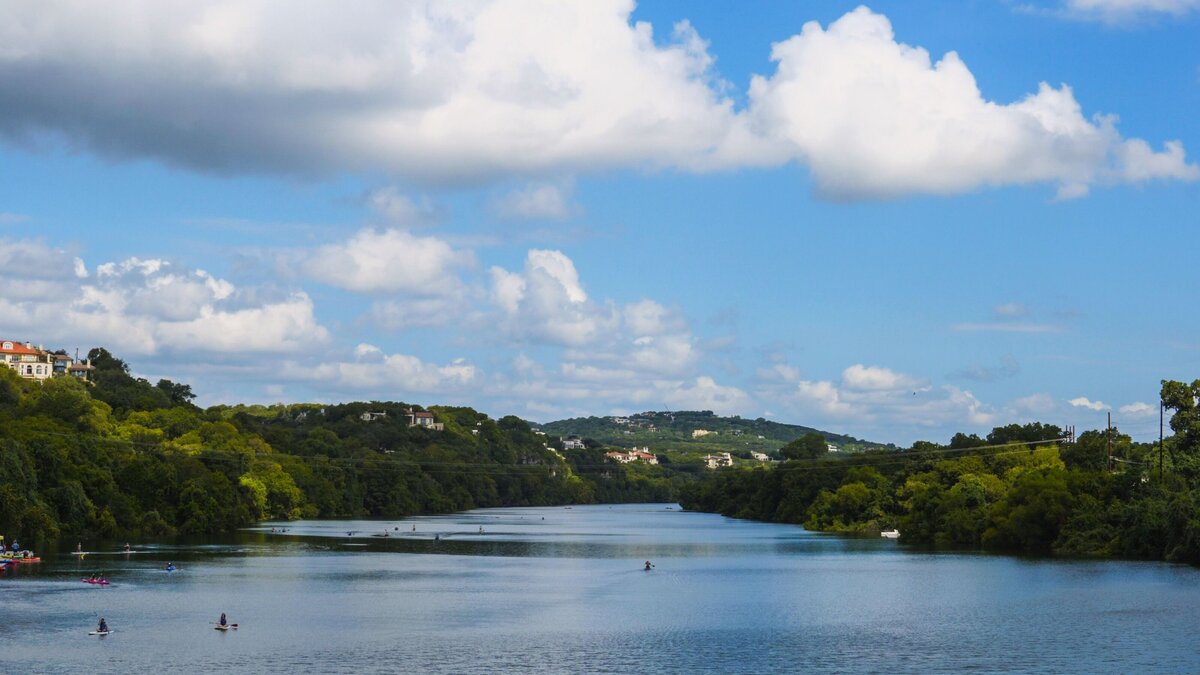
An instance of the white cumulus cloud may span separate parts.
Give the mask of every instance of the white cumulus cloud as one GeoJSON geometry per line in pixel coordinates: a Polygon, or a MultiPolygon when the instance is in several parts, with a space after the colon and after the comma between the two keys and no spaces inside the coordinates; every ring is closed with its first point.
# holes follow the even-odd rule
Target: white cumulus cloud
{"type": "Polygon", "coordinates": [[[458,289],[460,283],[455,270],[474,264],[474,256],[470,252],[455,249],[443,239],[415,235],[403,229],[363,229],[346,241],[322,246],[314,250],[300,253],[300,268],[307,276],[339,288],[360,292],[398,292],[432,296],[445,295],[458,289]]]}
{"type": "Polygon", "coordinates": [[[1100,401],[1093,401],[1085,397],[1079,397],[1068,400],[1068,402],[1072,407],[1084,408],[1098,411],[1108,408],[1107,404],[1100,401]]]}
{"type": "MultiPolygon", "coordinates": [[[[625,167],[670,168],[699,171],[799,163],[809,168],[822,194],[841,199],[878,199],[913,193],[950,194],[992,186],[1049,183],[1062,199],[1080,197],[1095,185],[1200,179],[1200,167],[1188,162],[1182,145],[1168,139],[1161,147],[1118,133],[1113,115],[1085,114],[1068,85],[1030,84],[1031,93],[1013,102],[991,100],[982,92],[966,63],[952,50],[935,60],[925,49],[898,40],[887,17],[860,7],[826,26],[811,22],[770,49],[775,71],[753,77],[744,109],[735,107],[704,39],[683,19],[664,33],[632,18],[633,0],[508,0],[401,2],[365,0],[350,11],[336,4],[260,0],[165,3],[152,0],[117,0],[107,3],[52,3],[16,0],[0,6],[0,137],[20,141],[50,137],[117,159],[149,158],[206,171],[333,175],[340,172],[377,172],[427,182],[525,179],[625,167]]],[[[534,184],[501,202],[514,215],[561,218],[573,207],[561,186],[534,184]]],[[[377,208],[407,222],[421,206],[397,193],[380,193],[377,208]]],[[[1124,5],[1172,12],[1192,8],[1184,0],[1130,0],[1124,5]]],[[[1074,0],[1080,9],[1118,8],[1117,0],[1074,0]]]]}
{"type": "Polygon", "coordinates": [[[822,191],[839,198],[887,197],[916,192],[950,195],[984,186],[1044,182],[1060,185],[1060,196],[1080,196],[1094,183],[1139,182],[1155,178],[1200,179],[1200,167],[1185,162],[1181,146],[1170,144],[1157,153],[1140,140],[1122,140],[1111,117],[1085,118],[1069,86],[1039,85],[1037,92],[1009,105],[985,99],[973,75],[955,51],[946,53],[936,63],[925,49],[897,42],[888,18],[860,6],[823,29],[816,21],[806,24],[800,34],[773,45],[772,58],[778,65],[775,75],[753,79],[749,113],[756,129],[804,161],[811,169],[822,191]]]}

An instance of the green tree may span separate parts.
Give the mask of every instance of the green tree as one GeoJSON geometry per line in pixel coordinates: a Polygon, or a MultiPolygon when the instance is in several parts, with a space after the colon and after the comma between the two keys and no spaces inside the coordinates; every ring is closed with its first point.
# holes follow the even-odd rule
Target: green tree
{"type": "Polygon", "coordinates": [[[817,459],[825,456],[829,450],[825,437],[815,432],[809,432],[781,448],[780,453],[785,459],[817,459]]]}

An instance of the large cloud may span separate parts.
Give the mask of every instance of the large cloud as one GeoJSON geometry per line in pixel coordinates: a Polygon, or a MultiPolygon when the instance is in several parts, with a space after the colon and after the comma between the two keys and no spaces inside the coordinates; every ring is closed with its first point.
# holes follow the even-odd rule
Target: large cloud
{"type": "Polygon", "coordinates": [[[299,254],[301,270],[309,276],[339,288],[361,292],[401,292],[426,296],[443,296],[455,293],[460,285],[454,269],[472,264],[475,259],[471,253],[455,249],[442,238],[417,236],[400,229],[364,229],[345,242],[327,245],[299,254]]]}
{"type": "MultiPolygon", "coordinates": [[[[1095,184],[1200,178],[1177,142],[1156,150],[1142,140],[1121,138],[1111,117],[1085,118],[1069,87],[1043,85],[1022,100],[1006,104],[985,99],[965,63],[952,51],[935,63],[924,49],[897,42],[887,18],[860,7],[825,28],[809,22],[798,35],[774,45],[775,73],[753,79],[746,110],[736,110],[715,75],[707,45],[685,21],[675,26],[670,40],[656,40],[648,23],[631,23],[633,0],[505,0],[356,3],[352,11],[335,4],[267,0],[164,3],[147,0],[54,3],[19,0],[0,5],[0,136],[20,140],[50,134],[112,157],[150,157],[203,170],[333,174],[340,171],[380,171],[426,181],[459,181],[643,165],[703,170],[800,162],[810,168],[822,193],[839,198],[879,198],[911,193],[955,193],[987,186],[1047,182],[1058,186],[1060,197],[1079,197],[1095,184]]],[[[544,189],[513,197],[508,212],[558,218],[566,212],[560,194],[544,189]]]]}
{"type": "Polygon", "coordinates": [[[779,69],[771,78],[757,78],[752,82],[750,114],[760,132],[778,141],[809,164],[822,190],[838,198],[883,197],[915,192],[954,193],[989,185],[1049,182],[1060,185],[1060,197],[1078,197],[1096,182],[1140,182],[1155,178],[1200,179],[1200,168],[1185,162],[1182,146],[1172,141],[1157,153],[1141,140],[1122,140],[1109,117],[1085,120],[1069,86],[1040,85],[1037,92],[1007,106],[985,99],[965,63],[952,51],[933,64],[927,50],[896,42],[889,19],[861,7],[832,23],[825,31],[816,22],[807,23],[800,34],[775,45],[771,54],[779,69]]]}
{"type": "Polygon", "coordinates": [[[51,297],[36,293],[8,293],[0,302],[0,322],[10,330],[17,330],[42,342],[64,344],[105,345],[118,352],[135,354],[178,353],[233,354],[303,351],[324,344],[330,336],[314,317],[312,300],[301,291],[277,295],[242,292],[229,283],[202,270],[179,269],[165,260],[132,258],[98,265],[94,274],[89,276],[81,260],[37,242],[19,241],[0,244],[0,249],[21,251],[42,264],[36,271],[17,266],[4,268],[5,284],[14,289],[36,287],[38,279],[47,279],[57,290],[51,297]]]}
{"type": "Polygon", "coordinates": [[[530,0],[399,2],[380,0],[347,6],[277,0],[162,3],[149,0],[120,0],[102,6],[80,2],[49,7],[38,1],[6,3],[0,13],[0,126],[10,135],[47,130],[61,132],[104,153],[120,156],[151,156],[207,170],[316,171],[382,169],[429,179],[460,179],[506,171],[680,160],[701,155],[724,140],[732,121],[729,107],[703,80],[711,59],[692,29],[681,23],[670,45],[657,46],[648,24],[629,25],[632,0],[598,0],[574,3],[530,0]]]}

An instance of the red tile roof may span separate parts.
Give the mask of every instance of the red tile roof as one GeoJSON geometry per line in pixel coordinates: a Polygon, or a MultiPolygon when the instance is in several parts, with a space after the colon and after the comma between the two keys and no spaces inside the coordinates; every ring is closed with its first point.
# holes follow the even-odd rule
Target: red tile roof
{"type": "Polygon", "coordinates": [[[28,355],[37,355],[41,353],[36,349],[27,348],[22,342],[5,340],[0,342],[0,353],[28,355]]]}

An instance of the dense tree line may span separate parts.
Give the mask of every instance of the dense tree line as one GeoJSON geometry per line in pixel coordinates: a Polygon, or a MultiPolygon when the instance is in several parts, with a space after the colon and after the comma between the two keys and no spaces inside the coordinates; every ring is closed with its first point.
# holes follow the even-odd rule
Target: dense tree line
{"type": "Polygon", "coordinates": [[[773,468],[724,470],[682,488],[681,503],[688,509],[722,513],[733,517],[802,524],[812,530],[870,534],[896,527],[907,544],[1059,555],[1156,559],[1200,564],[1200,380],[1190,384],[1163,382],[1162,402],[1170,414],[1173,433],[1162,452],[1156,443],[1140,444],[1115,429],[1083,432],[1074,443],[1061,442],[1062,429],[1039,423],[998,427],[985,438],[957,433],[946,446],[921,441],[904,451],[867,453],[835,459],[818,454],[815,447],[795,447],[787,455],[796,458],[773,468]]]}
{"type": "Polygon", "coordinates": [[[194,406],[190,387],[163,379],[154,384],[131,375],[126,364],[101,348],[88,354],[96,370],[91,384],[62,376],[40,383],[23,379],[7,368],[0,368],[0,533],[28,542],[65,535],[84,537],[154,536],[227,531],[259,520],[310,517],[394,517],[488,507],[671,499],[680,478],[604,461],[602,452],[564,458],[544,446],[547,441],[516,416],[495,420],[468,408],[432,407],[444,431],[409,427],[405,414],[410,404],[377,402],[334,405],[218,406],[204,410],[194,406]],[[363,412],[383,413],[365,422],[363,412]]]}

